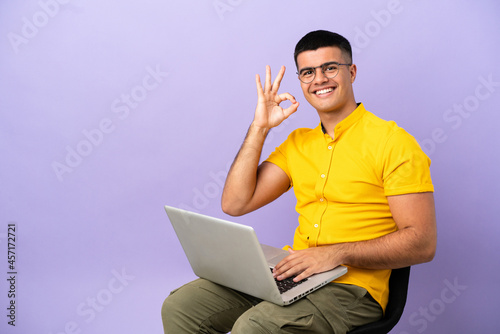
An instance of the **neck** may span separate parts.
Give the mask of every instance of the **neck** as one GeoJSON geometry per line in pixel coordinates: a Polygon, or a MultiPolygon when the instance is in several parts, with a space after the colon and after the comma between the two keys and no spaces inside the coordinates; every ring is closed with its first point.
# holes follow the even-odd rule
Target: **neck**
{"type": "Polygon", "coordinates": [[[326,132],[334,139],[334,130],[338,123],[339,123],[351,114],[357,107],[357,103],[354,100],[350,103],[346,104],[343,108],[327,112],[318,111],[319,118],[326,132]]]}

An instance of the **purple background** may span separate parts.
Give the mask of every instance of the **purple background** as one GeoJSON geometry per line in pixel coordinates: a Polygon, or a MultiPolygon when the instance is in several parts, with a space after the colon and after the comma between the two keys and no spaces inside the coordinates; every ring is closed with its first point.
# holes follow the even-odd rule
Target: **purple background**
{"type": "MultiPolygon", "coordinates": [[[[227,219],[220,209],[220,195],[225,175],[252,119],[256,101],[254,75],[271,65],[275,75],[282,64],[288,68],[280,91],[293,93],[302,104],[297,113],[270,134],[262,156],[266,156],[295,128],[317,126],[317,114],[303,98],[291,55],[296,42],[306,33],[320,28],[339,32],[352,41],[358,73],[354,88],[357,101],[382,118],[395,121],[414,135],[431,158],[437,210],[439,236],[437,254],[433,262],[413,267],[407,306],[400,322],[391,333],[492,333],[498,331],[499,217],[498,134],[500,91],[499,39],[500,7],[497,1],[318,1],[282,1],[208,0],[202,1],[31,0],[18,2],[4,0],[0,5],[0,150],[2,158],[0,180],[0,333],[162,333],[160,307],[170,290],[194,278],[164,211],[165,203],[227,219]],[[16,223],[16,327],[8,326],[7,223],[16,223]]],[[[279,246],[290,244],[297,219],[292,191],[267,207],[234,221],[254,226],[261,242],[279,246]]]]}

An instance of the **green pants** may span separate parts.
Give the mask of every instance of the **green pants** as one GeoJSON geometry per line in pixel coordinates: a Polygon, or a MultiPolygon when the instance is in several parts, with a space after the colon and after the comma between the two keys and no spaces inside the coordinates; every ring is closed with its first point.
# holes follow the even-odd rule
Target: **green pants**
{"type": "Polygon", "coordinates": [[[272,333],[345,333],[358,326],[378,320],[382,317],[382,309],[366,290],[358,286],[332,283],[327,285],[296,302],[288,306],[279,306],[224,287],[203,279],[197,279],[172,292],[162,305],[162,318],[165,334],[198,333],[226,333],[230,331],[235,334],[272,333]]]}

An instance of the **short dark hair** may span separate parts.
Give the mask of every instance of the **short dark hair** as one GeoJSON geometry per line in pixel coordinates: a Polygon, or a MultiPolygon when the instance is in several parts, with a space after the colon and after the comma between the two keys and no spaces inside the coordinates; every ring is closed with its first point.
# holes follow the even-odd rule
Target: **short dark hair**
{"type": "Polygon", "coordinates": [[[318,49],[322,47],[338,47],[341,51],[345,59],[348,63],[352,63],[352,51],[351,46],[348,40],[339,34],[324,30],[319,30],[310,32],[303,37],[297,44],[295,48],[294,55],[294,60],[297,67],[297,58],[300,53],[306,51],[313,51],[318,49]]]}

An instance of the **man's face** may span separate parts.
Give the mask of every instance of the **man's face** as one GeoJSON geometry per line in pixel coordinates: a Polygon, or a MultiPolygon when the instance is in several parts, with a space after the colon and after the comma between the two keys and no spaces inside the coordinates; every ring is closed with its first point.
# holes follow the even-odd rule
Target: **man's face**
{"type": "MultiPolygon", "coordinates": [[[[334,78],[329,78],[325,76],[320,67],[316,69],[314,80],[308,84],[301,82],[301,86],[304,95],[308,102],[319,112],[327,112],[342,111],[346,105],[350,105],[355,102],[352,86],[356,76],[356,65],[347,66],[342,64],[339,68],[338,73],[334,78]]],[[[305,68],[312,67],[316,67],[329,62],[337,62],[343,64],[350,62],[344,58],[341,51],[338,47],[323,47],[316,50],[310,51],[305,51],[299,54],[297,58],[298,72],[305,68]]]]}

